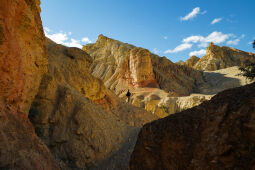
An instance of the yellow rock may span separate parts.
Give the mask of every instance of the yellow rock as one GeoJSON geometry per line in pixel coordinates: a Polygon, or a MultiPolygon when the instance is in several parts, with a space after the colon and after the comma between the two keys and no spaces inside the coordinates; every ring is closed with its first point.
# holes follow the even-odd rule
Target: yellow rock
{"type": "Polygon", "coordinates": [[[199,70],[203,70],[212,71],[222,69],[229,67],[236,66],[244,66],[247,61],[254,62],[255,62],[255,54],[242,51],[237,49],[224,46],[220,47],[211,43],[208,47],[206,51],[206,55],[199,60],[193,67],[194,68],[199,70]]]}

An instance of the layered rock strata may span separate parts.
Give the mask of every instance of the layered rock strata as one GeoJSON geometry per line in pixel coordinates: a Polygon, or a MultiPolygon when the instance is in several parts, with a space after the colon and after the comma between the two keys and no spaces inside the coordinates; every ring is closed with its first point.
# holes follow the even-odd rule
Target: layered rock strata
{"type": "Polygon", "coordinates": [[[106,86],[115,92],[118,96],[122,96],[126,91],[127,89],[149,87],[160,88],[175,95],[187,95],[191,93],[194,86],[195,80],[201,80],[201,73],[190,68],[185,67],[176,65],[164,57],[160,57],[151,53],[147,50],[142,48],[138,48],[134,46],[100,35],[96,43],[87,45],[82,49],[92,56],[93,62],[90,69],[92,74],[93,75],[103,80],[106,86]]]}

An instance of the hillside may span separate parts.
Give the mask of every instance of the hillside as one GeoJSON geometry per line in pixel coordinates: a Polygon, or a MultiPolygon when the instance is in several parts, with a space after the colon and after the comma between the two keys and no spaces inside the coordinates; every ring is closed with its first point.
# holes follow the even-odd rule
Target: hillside
{"type": "Polygon", "coordinates": [[[142,109],[126,104],[108,90],[100,80],[94,77],[89,73],[88,68],[92,61],[90,56],[85,52],[77,48],[69,48],[55,43],[47,38],[47,47],[49,58],[49,69],[48,73],[44,75],[37,95],[30,110],[29,117],[36,129],[37,134],[50,149],[56,158],[61,162],[63,167],[86,168],[97,168],[102,164],[116,168],[121,166],[122,169],[126,169],[130,154],[135,143],[138,130],[144,124],[158,118],[156,116],[142,109]],[[120,159],[116,159],[117,155],[120,159]],[[121,153],[118,152],[122,149],[121,153]]]}

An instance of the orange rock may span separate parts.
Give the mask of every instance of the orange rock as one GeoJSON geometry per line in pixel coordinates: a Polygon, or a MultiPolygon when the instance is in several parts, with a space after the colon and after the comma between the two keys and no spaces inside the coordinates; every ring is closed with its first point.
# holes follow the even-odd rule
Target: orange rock
{"type": "Polygon", "coordinates": [[[133,85],[137,87],[158,87],[158,85],[153,72],[152,64],[151,60],[150,53],[148,50],[140,48],[135,48],[130,51],[129,65],[130,73],[131,71],[130,76],[131,76],[133,85]]]}
{"type": "Polygon", "coordinates": [[[45,41],[40,16],[36,2],[37,1],[31,0],[27,1],[23,0],[13,1],[0,0],[0,52],[1,56],[0,61],[0,100],[3,104],[12,106],[21,112],[28,113],[32,101],[38,89],[41,80],[42,74],[46,73],[48,61],[47,60],[47,54],[45,48],[45,41]]]}
{"type": "Polygon", "coordinates": [[[47,148],[34,133],[34,129],[27,116],[32,101],[37,92],[42,76],[47,70],[47,55],[45,45],[45,40],[39,12],[39,1],[29,0],[17,0],[13,1],[9,0],[0,0],[0,76],[0,159],[0,169],[30,169],[41,170],[45,169],[54,170],[58,170],[59,166],[47,148]]]}

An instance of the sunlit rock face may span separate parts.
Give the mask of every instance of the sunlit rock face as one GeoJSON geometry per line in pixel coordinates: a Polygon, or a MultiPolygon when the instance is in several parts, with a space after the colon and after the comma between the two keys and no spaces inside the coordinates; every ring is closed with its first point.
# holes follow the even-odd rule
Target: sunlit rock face
{"type": "Polygon", "coordinates": [[[133,82],[132,82],[135,87],[158,87],[153,71],[152,64],[151,60],[150,53],[148,50],[140,48],[135,48],[130,51],[129,67],[131,74],[130,76],[133,82]]]}
{"type": "Polygon", "coordinates": [[[255,93],[255,83],[241,87],[227,90],[219,93],[209,101],[205,102],[198,106],[179,113],[174,114],[162,119],[146,124],[141,130],[134,150],[131,157],[130,168],[132,170],[149,169],[147,170],[160,169],[237,169],[255,169],[255,153],[253,152],[255,149],[255,93]]]}
{"type": "Polygon", "coordinates": [[[22,112],[27,113],[40,83],[42,75],[47,72],[47,53],[45,49],[45,41],[39,11],[39,4],[36,4],[37,1],[30,0],[30,1],[21,0],[15,1],[6,1],[2,0],[0,8],[0,52],[1,56],[0,61],[1,64],[0,69],[0,82],[1,89],[0,93],[1,101],[5,104],[10,104],[18,109],[22,112]]]}
{"type": "Polygon", "coordinates": [[[96,43],[83,46],[83,50],[92,56],[93,62],[90,68],[91,73],[96,77],[97,77],[104,81],[105,85],[112,90],[119,96],[123,96],[126,92],[128,88],[133,89],[141,88],[145,87],[150,88],[160,88],[168,92],[170,92],[176,95],[187,95],[191,93],[196,81],[201,81],[201,73],[193,69],[177,65],[173,63],[164,57],[160,57],[151,53],[145,49],[136,47],[132,45],[125,43],[100,35],[96,43]]]}
{"type": "Polygon", "coordinates": [[[206,55],[199,60],[193,67],[194,68],[198,70],[203,70],[212,71],[221,69],[234,66],[243,66],[248,62],[255,62],[255,54],[242,51],[237,49],[224,46],[220,47],[211,43],[207,49],[206,51],[206,55]]]}
{"type": "Polygon", "coordinates": [[[45,40],[40,17],[40,0],[17,0],[13,1],[9,0],[0,0],[0,76],[0,159],[0,169],[33,169],[40,170],[47,169],[58,170],[59,168],[56,162],[48,149],[35,134],[34,129],[27,116],[32,101],[37,92],[43,74],[47,72],[48,57],[45,45],[45,40]]]}
{"type": "Polygon", "coordinates": [[[158,117],[149,112],[126,103],[118,98],[118,97],[106,88],[101,80],[91,75],[88,68],[92,61],[91,57],[85,52],[77,48],[69,48],[55,43],[47,38],[47,46],[49,58],[49,69],[48,73],[44,75],[37,95],[31,107],[29,117],[36,129],[37,134],[42,140],[51,150],[54,155],[61,163],[62,168],[92,168],[127,169],[128,165],[129,157],[134,146],[139,128],[144,124],[158,118],[158,117]]]}
{"type": "Polygon", "coordinates": [[[195,56],[191,56],[187,61],[186,59],[185,65],[192,68],[193,67],[194,67],[197,62],[198,62],[200,58],[199,58],[195,56]]]}

